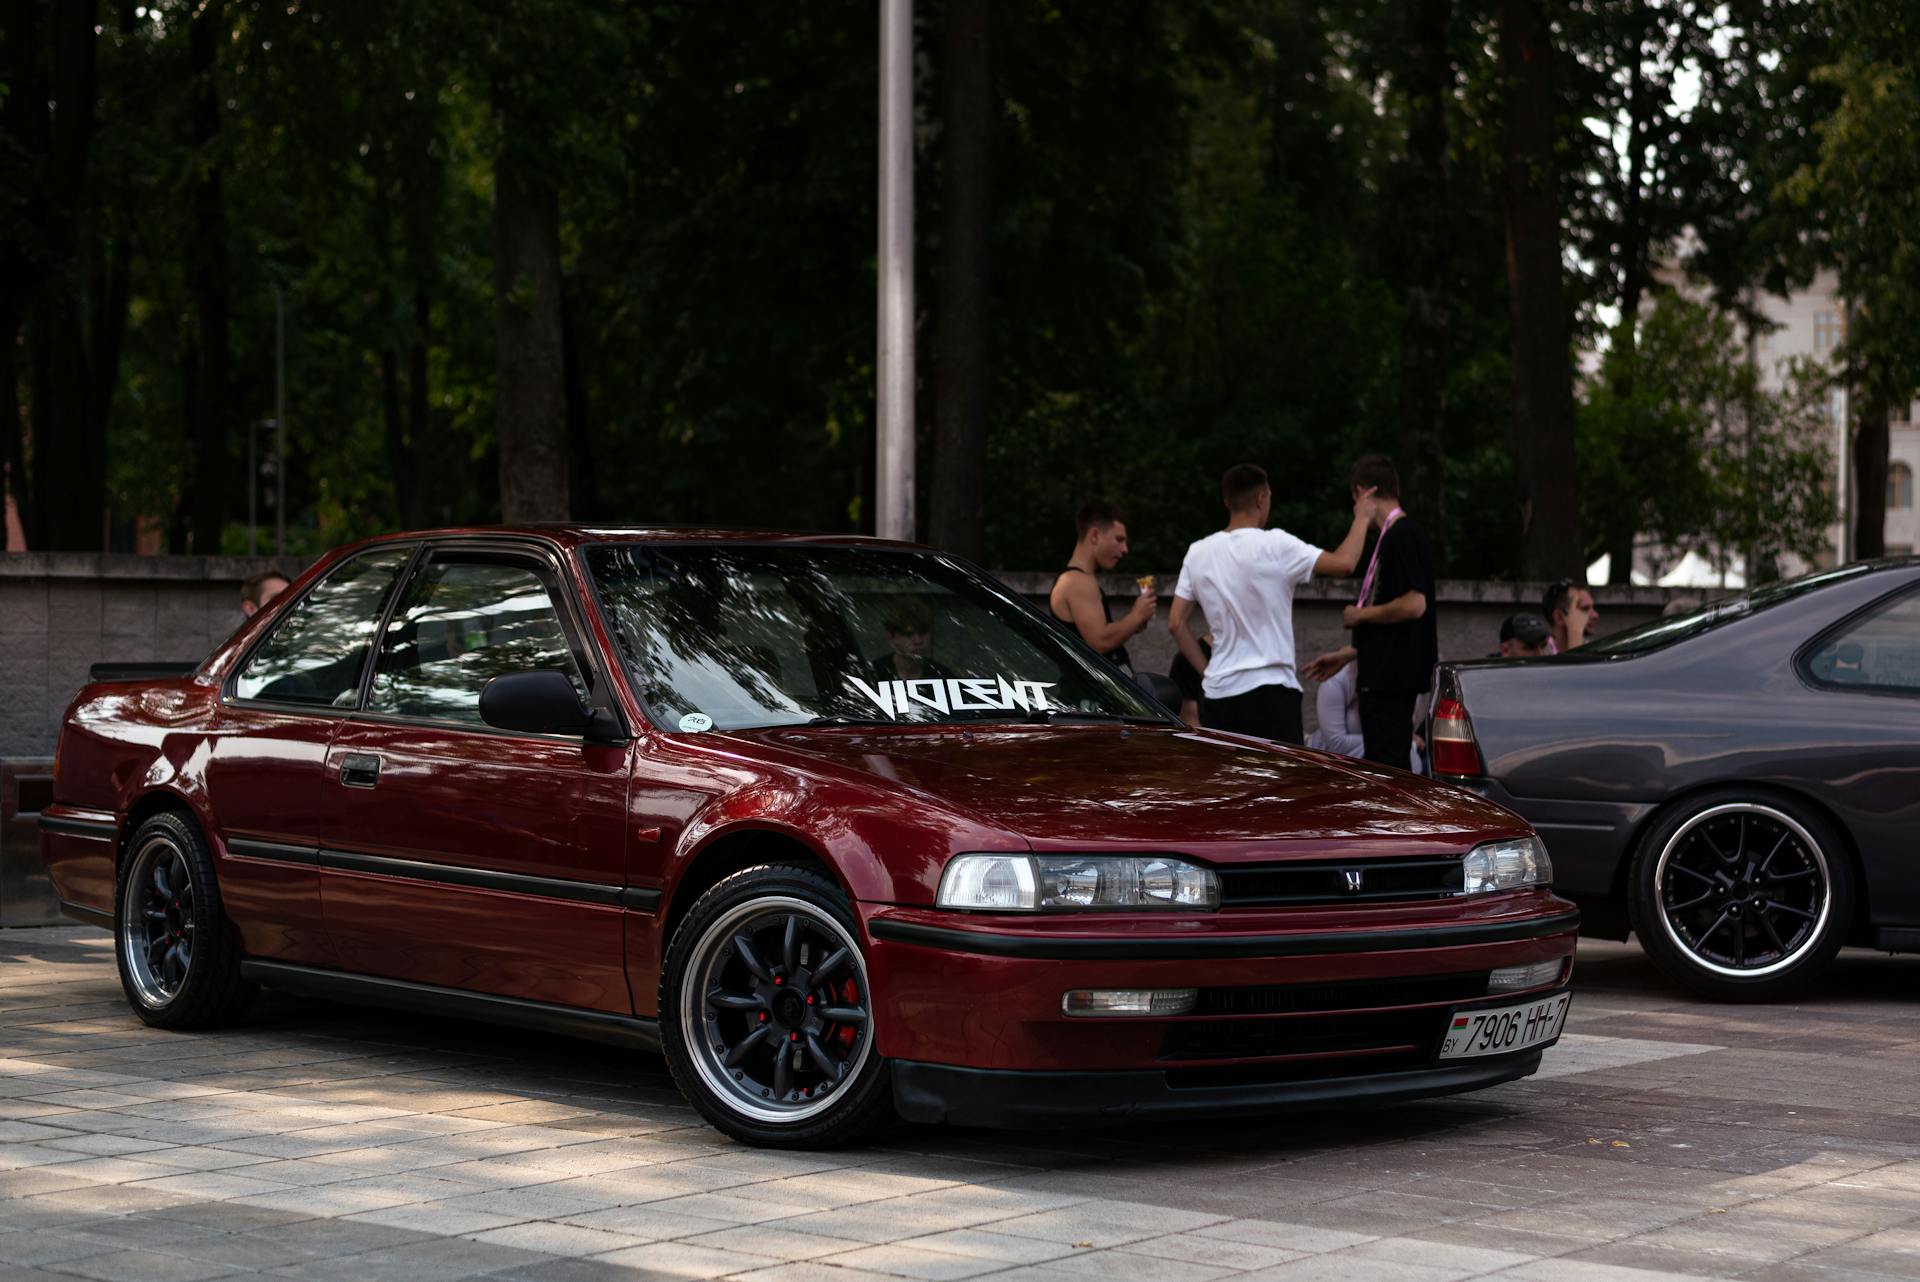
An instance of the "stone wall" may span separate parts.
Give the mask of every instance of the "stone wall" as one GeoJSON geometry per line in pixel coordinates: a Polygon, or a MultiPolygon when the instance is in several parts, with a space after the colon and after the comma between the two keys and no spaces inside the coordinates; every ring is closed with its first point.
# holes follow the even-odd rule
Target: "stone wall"
{"type": "Polygon", "coordinates": [[[105,661],[198,661],[229,636],[242,620],[239,602],[241,583],[269,567],[292,576],[303,567],[303,559],[99,555],[60,553],[0,553],[0,757],[50,755],[65,708],[86,680],[90,664],[105,661]]]}

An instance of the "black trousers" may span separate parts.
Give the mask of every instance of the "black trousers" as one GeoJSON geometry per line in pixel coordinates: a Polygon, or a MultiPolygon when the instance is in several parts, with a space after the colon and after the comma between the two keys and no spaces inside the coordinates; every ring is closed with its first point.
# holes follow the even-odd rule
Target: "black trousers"
{"type": "Polygon", "coordinates": [[[1365,749],[1365,759],[1405,770],[1409,768],[1413,734],[1412,719],[1415,706],[1420,697],[1418,693],[1370,692],[1363,689],[1358,694],[1358,709],[1365,749]]]}
{"type": "Polygon", "coordinates": [[[1200,702],[1200,717],[1203,727],[1244,734],[1297,745],[1304,742],[1301,691],[1287,686],[1273,684],[1258,687],[1243,694],[1220,699],[1203,697],[1200,702]]]}

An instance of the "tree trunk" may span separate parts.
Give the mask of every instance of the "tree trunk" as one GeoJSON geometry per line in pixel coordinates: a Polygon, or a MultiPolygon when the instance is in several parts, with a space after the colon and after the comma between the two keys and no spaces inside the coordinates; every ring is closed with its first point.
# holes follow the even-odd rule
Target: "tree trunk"
{"type": "MultiPolygon", "coordinates": [[[[17,356],[22,326],[28,321],[41,278],[26,238],[44,225],[44,192],[36,185],[31,188],[17,215],[23,235],[0,237],[0,339],[0,411],[7,419],[0,433],[8,482],[29,547],[38,547],[41,534],[35,489],[26,460],[27,427],[17,356]]],[[[39,166],[47,147],[49,96],[40,56],[42,4],[35,0],[6,0],[0,7],[0,78],[12,91],[0,96],[0,146],[15,153],[15,161],[28,173],[39,166]]],[[[32,374],[29,362],[28,385],[37,394],[32,374]]]]}
{"type": "Polygon", "coordinates": [[[1856,384],[1857,399],[1853,456],[1855,483],[1854,557],[1861,560],[1879,557],[1885,554],[1885,508],[1889,470],[1890,434],[1887,396],[1883,387],[1870,376],[1864,386],[1856,384]]]}
{"type": "Polygon", "coordinates": [[[408,528],[421,528],[432,523],[423,477],[427,471],[431,436],[431,414],[428,363],[432,321],[430,300],[426,289],[417,276],[412,300],[413,326],[408,349],[407,416],[410,489],[410,501],[402,504],[402,518],[408,528]]]}
{"type": "Polygon", "coordinates": [[[509,523],[566,519],[569,513],[568,453],[558,195],[551,183],[527,173],[514,159],[511,116],[505,121],[508,135],[495,162],[494,257],[496,297],[496,412],[502,518],[509,523]]]}
{"type": "Polygon", "coordinates": [[[91,369],[88,412],[89,484],[98,488],[108,509],[112,505],[107,493],[108,433],[127,324],[130,299],[132,245],[130,237],[123,235],[114,240],[108,254],[92,316],[92,331],[89,345],[91,369]]]}
{"type": "Polygon", "coordinates": [[[199,555],[219,554],[227,515],[229,417],[229,312],[226,229],[223,193],[223,164],[219,154],[220,102],[217,67],[218,49],[228,36],[221,0],[204,0],[189,22],[189,50],[192,78],[192,141],[196,161],[191,203],[195,236],[189,250],[189,284],[193,300],[193,420],[188,424],[193,446],[192,504],[189,523],[192,550],[199,555]]]}
{"type": "Polygon", "coordinates": [[[562,290],[563,379],[565,387],[571,511],[576,519],[599,519],[601,515],[583,373],[580,367],[573,292],[563,279],[562,290]]]}
{"type": "Polygon", "coordinates": [[[948,0],[941,79],[942,173],[934,407],[936,430],[930,500],[929,541],[974,561],[984,559],[987,425],[989,406],[991,147],[993,124],[990,5],[987,0],[948,0]]]}
{"type": "Polygon", "coordinates": [[[84,321],[88,276],[79,241],[86,195],[88,163],[94,129],[97,46],[94,24],[97,5],[87,0],[54,6],[52,95],[55,106],[45,179],[48,203],[46,238],[49,273],[46,283],[50,380],[46,435],[35,438],[35,467],[46,473],[48,492],[59,495],[58,503],[42,507],[46,549],[99,552],[104,548],[104,448],[95,446],[90,410],[93,398],[84,321]]]}
{"type": "Polygon", "coordinates": [[[1410,118],[1406,147],[1407,181],[1402,221],[1407,257],[1407,284],[1400,352],[1400,430],[1397,444],[1405,505],[1419,516],[1435,542],[1436,561],[1444,566],[1444,426],[1450,319],[1450,253],[1447,109],[1454,81],[1447,34],[1453,0],[1409,0],[1407,7],[1408,62],[1404,80],[1410,118]]]}
{"type": "Polygon", "coordinates": [[[1562,279],[1550,31],[1535,0],[1500,0],[1499,41],[1506,92],[1504,147],[1504,204],[1514,372],[1512,436],[1522,517],[1521,572],[1530,579],[1583,574],[1584,564],[1574,442],[1574,415],[1568,317],[1562,279]]]}
{"type": "MultiPolygon", "coordinates": [[[[1630,404],[1636,378],[1637,324],[1647,277],[1646,229],[1644,225],[1645,135],[1648,123],[1647,95],[1644,90],[1640,31],[1635,26],[1628,89],[1629,141],[1618,243],[1621,265],[1620,317],[1613,342],[1627,358],[1621,361],[1612,389],[1620,404],[1630,404]]],[[[1618,503],[1617,527],[1608,533],[1606,550],[1610,563],[1608,582],[1613,585],[1630,585],[1635,535],[1631,515],[1637,510],[1632,504],[1618,503]]]]}

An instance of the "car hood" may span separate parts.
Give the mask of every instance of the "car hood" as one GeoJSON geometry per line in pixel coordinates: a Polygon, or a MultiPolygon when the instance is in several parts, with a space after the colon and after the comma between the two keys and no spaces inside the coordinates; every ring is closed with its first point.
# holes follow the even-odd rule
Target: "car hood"
{"type": "Polygon", "coordinates": [[[1464,790],[1352,759],[1207,732],[1145,727],[1055,725],[959,729],[951,726],[899,728],[787,728],[734,733],[734,737],[917,793],[1019,837],[1037,848],[1203,850],[1216,859],[1321,853],[1336,839],[1343,855],[1459,852],[1475,842],[1528,831],[1519,817],[1464,790]]]}

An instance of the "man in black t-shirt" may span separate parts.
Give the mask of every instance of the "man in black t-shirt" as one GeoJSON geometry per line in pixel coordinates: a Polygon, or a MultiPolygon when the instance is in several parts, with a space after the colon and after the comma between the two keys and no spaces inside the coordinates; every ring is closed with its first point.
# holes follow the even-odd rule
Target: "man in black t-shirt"
{"type": "Polygon", "coordinates": [[[1350,480],[1355,494],[1372,487],[1372,530],[1362,554],[1363,576],[1356,603],[1345,608],[1342,621],[1354,634],[1353,644],[1313,660],[1304,674],[1324,680],[1351,661],[1358,661],[1358,706],[1367,759],[1403,769],[1408,761],[1412,742],[1414,709],[1421,695],[1428,692],[1438,656],[1433,549],[1424,531],[1398,504],[1398,473],[1384,456],[1370,454],[1355,463],[1350,480]]]}

